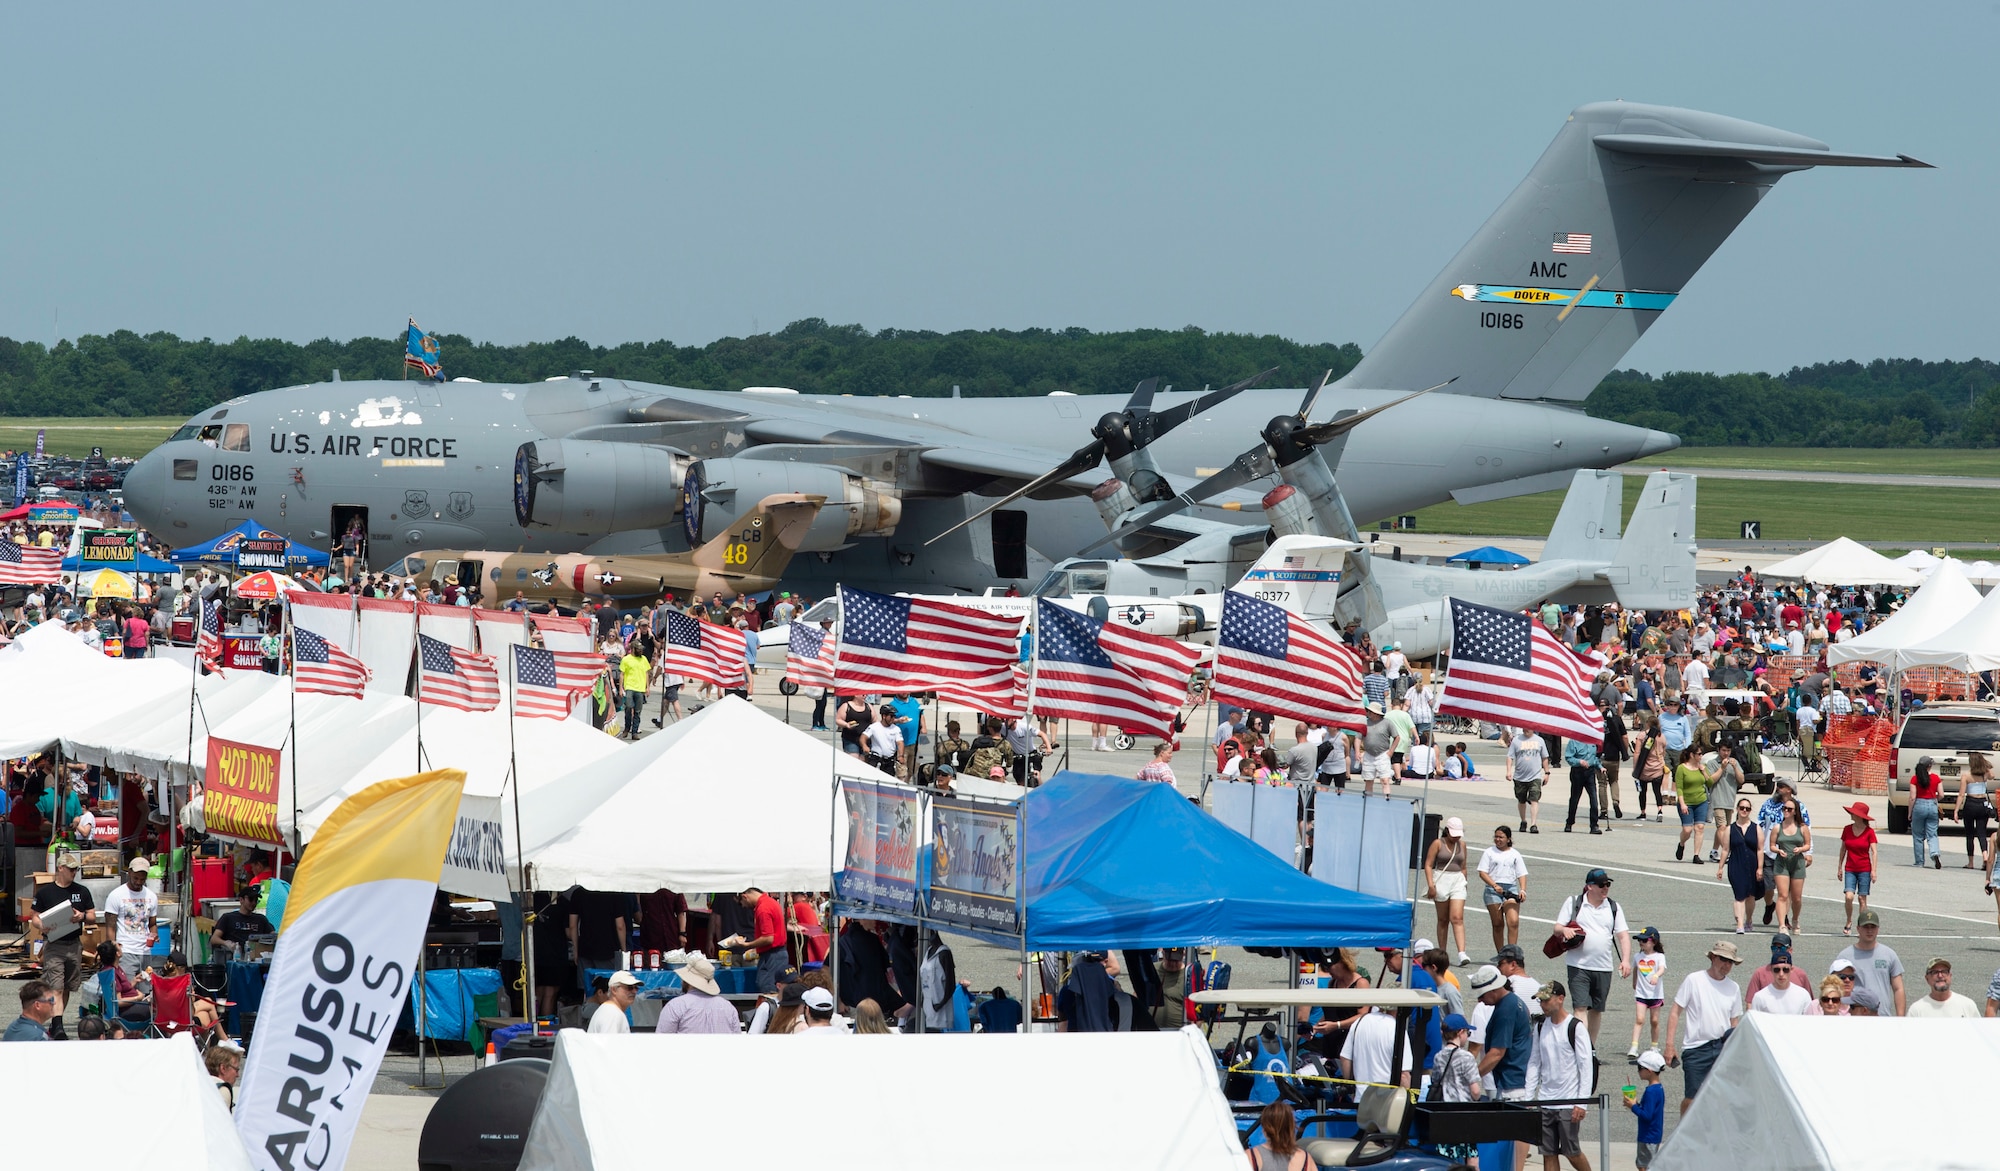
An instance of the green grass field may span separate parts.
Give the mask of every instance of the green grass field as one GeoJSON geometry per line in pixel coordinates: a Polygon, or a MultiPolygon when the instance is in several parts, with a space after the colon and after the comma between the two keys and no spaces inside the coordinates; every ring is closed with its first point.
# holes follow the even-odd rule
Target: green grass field
{"type": "MultiPolygon", "coordinates": [[[[1764,540],[1827,540],[1843,535],[1859,541],[1905,541],[1924,549],[1943,542],[1962,542],[1985,546],[2000,544],[2000,493],[1983,489],[1945,489],[1893,486],[1790,483],[1713,479],[1699,482],[1696,537],[1706,540],[1737,539],[1741,520],[1760,520],[1764,540]]],[[[1560,506],[1563,493],[1558,491],[1470,506],[1443,504],[1418,512],[1418,531],[1491,535],[1546,536],[1560,506]]],[[[1644,479],[1630,474],[1625,479],[1625,514],[1628,518],[1644,479]]]]}
{"type": "Polygon", "coordinates": [[[106,456],[139,457],[159,444],[186,420],[179,417],[101,418],[28,417],[0,417],[0,450],[32,450],[38,430],[46,429],[45,451],[50,455],[87,456],[92,447],[102,447],[106,456]]]}
{"type": "Polygon", "coordinates": [[[1630,469],[1653,470],[1661,466],[1678,469],[1704,467],[1868,473],[1985,476],[2000,476],[2000,449],[1915,449],[1692,447],[1671,451],[1654,459],[1626,466],[1630,469]]]}

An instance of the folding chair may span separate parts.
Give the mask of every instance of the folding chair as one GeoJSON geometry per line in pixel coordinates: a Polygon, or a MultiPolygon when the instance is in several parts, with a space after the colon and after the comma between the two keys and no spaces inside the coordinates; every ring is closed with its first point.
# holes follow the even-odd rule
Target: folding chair
{"type": "Polygon", "coordinates": [[[227,1002],[216,1001],[216,1018],[203,1027],[196,1019],[193,1002],[195,995],[192,973],[184,973],[176,978],[154,973],[153,981],[154,1024],[159,1032],[168,1037],[183,1031],[191,1033],[201,1049],[205,1051],[217,1042],[226,1038],[221,1015],[227,1002]]]}
{"type": "Polygon", "coordinates": [[[137,1031],[153,1038],[160,1038],[164,1036],[155,1026],[153,1018],[150,1011],[144,1019],[138,1019],[121,1010],[116,994],[115,970],[110,968],[101,968],[96,975],[101,997],[104,1020],[108,1023],[114,1020],[118,1021],[129,1031],[137,1031]]]}

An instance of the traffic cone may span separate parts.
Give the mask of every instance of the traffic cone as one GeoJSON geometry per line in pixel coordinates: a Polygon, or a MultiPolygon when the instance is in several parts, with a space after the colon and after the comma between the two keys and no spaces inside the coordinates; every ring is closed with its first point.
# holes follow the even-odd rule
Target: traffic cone
{"type": "Polygon", "coordinates": [[[485,1062],[485,1067],[491,1067],[497,1065],[498,1061],[497,1051],[493,1042],[490,1039],[486,1047],[485,1062]]]}

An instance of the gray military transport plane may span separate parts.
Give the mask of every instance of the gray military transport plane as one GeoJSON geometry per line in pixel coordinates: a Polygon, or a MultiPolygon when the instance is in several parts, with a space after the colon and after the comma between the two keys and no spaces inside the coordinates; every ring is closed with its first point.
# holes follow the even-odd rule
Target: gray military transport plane
{"type": "MultiPolygon", "coordinates": [[[[435,547],[617,554],[680,551],[722,531],[771,494],[804,493],[827,498],[786,580],[930,591],[977,590],[998,580],[1032,584],[1060,559],[1141,514],[1152,519],[1115,542],[1125,557],[1157,556],[1200,536],[1204,554],[1247,568],[1265,547],[1265,528],[1162,512],[1181,484],[1213,475],[1264,423],[1295,412],[1299,390],[1228,388],[1203,395],[1142,386],[1129,397],[1059,394],[1037,399],[857,398],[765,388],[718,392],[633,383],[581,372],[537,384],[328,382],[245,395],[200,413],[130,471],[125,494],[135,516],[176,545],[209,538],[251,515],[294,539],[321,544],[361,520],[373,566],[435,547]],[[1027,486],[1033,492],[966,525],[984,502],[1027,486]]],[[[1575,469],[1610,467],[1677,447],[1676,436],[1587,417],[1578,406],[1781,176],[1816,166],[1923,167],[1911,158],[1843,154],[1802,135],[1704,112],[1612,101],[1577,108],[1526,178],[1353,371],[1320,394],[1317,407],[1336,419],[1396,403],[1355,426],[1338,464],[1342,493],[1360,523],[1451,499],[1469,503],[1564,487],[1575,469]]],[[[1245,482],[1203,497],[1202,509],[1257,504],[1257,488],[1245,482]]]]}

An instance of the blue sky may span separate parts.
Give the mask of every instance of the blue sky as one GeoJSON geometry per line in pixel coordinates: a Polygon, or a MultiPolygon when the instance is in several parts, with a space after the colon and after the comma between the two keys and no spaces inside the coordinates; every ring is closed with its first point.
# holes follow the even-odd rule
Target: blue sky
{"type": "Polygon", "coordinates": [[[1574,105],[1610,97],[1694,106],[1799,131],[1844,150],[1911,154],[1940,166],[1936,172],[1824,170],[1786,177],[1627,360],[1644,369],[1769,369],[1834,358],[2000,356],[1990,329],[1998,120],[1988,84],[2000,4],[1353,5],[502,5],[165,6],[107,3],[11,7],[0,20],[0,121],[8,167],[0,198],[0,335],[45,340],[119,328],[219,337],[390,335],[406,318],[480,339],[705,342],[813,316],[879,328],[1202,326],[1371,345],[1525,173],[1574,105]]]}

